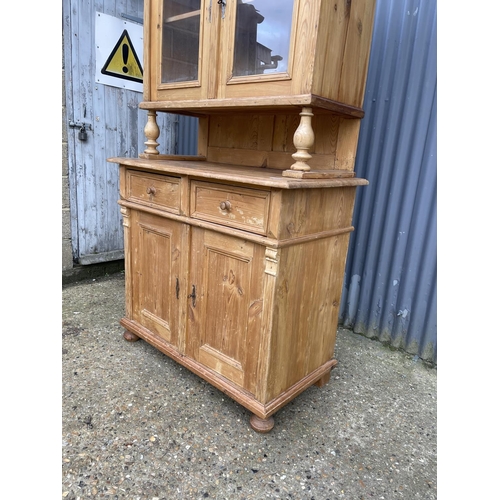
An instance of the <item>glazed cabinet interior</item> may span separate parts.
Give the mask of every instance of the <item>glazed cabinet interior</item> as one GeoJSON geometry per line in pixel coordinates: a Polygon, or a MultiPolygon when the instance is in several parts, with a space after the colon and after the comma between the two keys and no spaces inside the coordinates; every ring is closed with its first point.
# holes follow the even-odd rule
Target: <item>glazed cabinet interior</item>
{"type": "Polygon", "coordinates": [[[335,338],[356,189],[369,183],[355,176],[354,170],[374,11],[373,0],[276,0],[145,0],[144,100],[139,107],[148,110],[144,152],[137,158],[109,158],[120,167],[120,201],[125,237],[126,313],[122,321],[127,341],[145,340],[246,407],[251,413],[250,424],[255,431],[268,433],[274,426],[273,414],[312,384],[325,385],[336,362],[334,356],[335,338]],[[160,112],[181,113],[199,117],[197,156],[160,155],[157,149],[162,136],[155,119],[160,112]]]}

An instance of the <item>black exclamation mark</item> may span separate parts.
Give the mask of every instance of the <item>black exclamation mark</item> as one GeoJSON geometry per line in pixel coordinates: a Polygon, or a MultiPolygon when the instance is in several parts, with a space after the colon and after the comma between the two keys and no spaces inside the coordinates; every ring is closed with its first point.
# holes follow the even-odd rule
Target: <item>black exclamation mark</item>
{"type": "Polygon", "coordinates": [[[128,72],[128,68],[126,66],[128,59],[129,53],[129,49],[128,45],[124,44],[122,46],[122,55],[125,66],[124,65],[122,69],[124,73],[127,73],[128,72]]]}

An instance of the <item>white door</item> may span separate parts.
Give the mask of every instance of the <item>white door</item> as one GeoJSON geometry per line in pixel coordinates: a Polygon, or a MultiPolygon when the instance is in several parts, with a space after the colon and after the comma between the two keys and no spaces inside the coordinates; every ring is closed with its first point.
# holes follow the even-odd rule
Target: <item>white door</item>
{"type": "MultiPolygon", "coordinates": [[[[123,232],[121,216],[117,202],[119,198],[118,165],[106,161],[110,157],[137,157],[145,148],[144,126],[147,119],[147,111],[137,109],[142,99],[142,82],[139,91],[130,89],[129,81],[119,78],[100,78],[96,63],[102,56],[96,48],[96,40],[106,40],[111,48],[118,46],[120,36],[111,30],[103,32],[100,19],[96,24],[96,15],[101,14],[108,20],[123,24],[123,31],[136,33],[139,28],[142,37],[143,0],[63,0],[63,14],[65,93],[67,114],[65,118],[68,136],[68,153],[73,259],[81,265],[123,259],[123,232]]],[[[164,113],[158,113],[158,123],[161,130],[159,152],[166,154],[176,153],[176,130],[184,118],[164,113]]],[[[142,39],[138,43],[137,38],[131,42],[136,50],[128,50],[122,54],[130,59],[142,52],[142,39]]]]}

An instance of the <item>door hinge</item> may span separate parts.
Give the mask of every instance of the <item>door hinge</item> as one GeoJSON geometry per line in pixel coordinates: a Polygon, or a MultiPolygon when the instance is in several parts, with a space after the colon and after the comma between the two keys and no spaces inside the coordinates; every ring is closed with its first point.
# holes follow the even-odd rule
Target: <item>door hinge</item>
{"type": "Polygon", "coordinates": [[[196,290],[195,285],[192,285],[192,293],[187,297],[192,299],[192,306],[195,307],[196,305],[196,290]]]}
{"type": "Polygon", "coordinates": [[[227,0],[218,0],[218,4],[221,5],[221,16],[223,20],[225,17],[226,1],[227,0]]]}

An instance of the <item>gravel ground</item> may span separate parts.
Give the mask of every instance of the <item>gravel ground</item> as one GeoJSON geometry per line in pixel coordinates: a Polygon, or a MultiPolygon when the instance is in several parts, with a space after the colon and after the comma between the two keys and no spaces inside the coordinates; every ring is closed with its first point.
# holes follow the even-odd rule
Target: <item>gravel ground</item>
{"type": "Polygon", "coordinates": [[[350,499],[437,499],[437,370],[408,355],[343,329],[339,330],[336,349],[338,363],[329,383],[322,388],[312,386],[275,415],[275,428],[268,434],[257,434],[249,426],[250,412],[145,342],[128,343],[124,340],[119,322],[124,313],[124,273],[120,272],[109,276],[87,280],[63,287],[62,372],[62,497],[68,500],[101,499],[159,500],[166,499],[350,499]]]}

